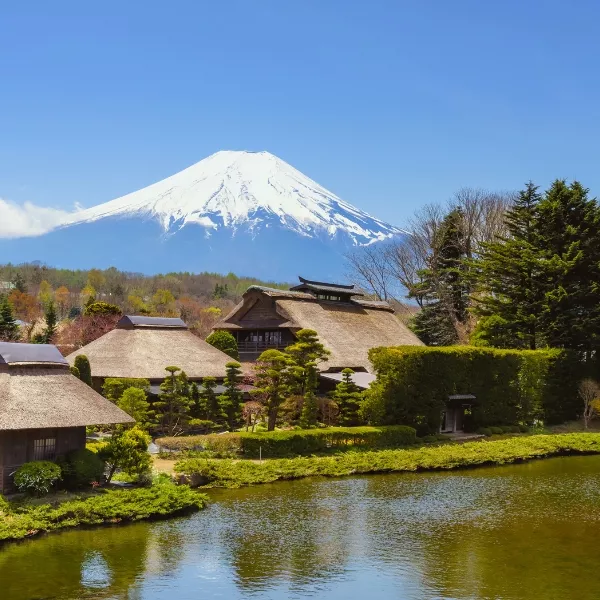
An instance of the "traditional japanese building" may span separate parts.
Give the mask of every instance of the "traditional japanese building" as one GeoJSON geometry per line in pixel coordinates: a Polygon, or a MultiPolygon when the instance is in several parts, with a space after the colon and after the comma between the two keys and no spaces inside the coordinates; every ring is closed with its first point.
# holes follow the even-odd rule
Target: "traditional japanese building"
{"type": "Polygon", "coordinates": [[[0,493],[10,490],[12,473],[22,464],[36,460],[52,460],[71,451],[84,448],[86,441],[86,426],[133,423],[133,419],[123,411],[71,374],[68,363],[55,346],[0,342],[0,493]]]}
{"type": "Polygon", "coordinates": [[[368,357],[369,349],[380,346],[423,345],[420,340],[397,318],[392,307],[386,302],[367,300],[362,292],[354,286],[319,282],[300,278],[300,284],[288,290],[283,290],[259,286],[251,286],[244,295],[242,301],[213,329],[230,331],[236,338],[241,359],[245,361],[253,361],[267,348],[283,349],[295,340],[295,331],[305,328],[316,330],[321,341],[331,352],[330,359],[319,366],[324,371],[339,371],[344,368],[368,372],[372,370],[368,357]]]}
{"type": "Polygon", "coordinates": [[[190,380],[198,381],[205,377],[214,377],[221,379],[225,376],[226,366],[232,359],[192,333],[184,321],[178,318],[165,318],[141,316],[123,316],[114,329],[87,345],[67,356],[67,360],[73,365],[77,356],[83,354],[89,359],[94,385],[99,390],[105,378],[135,378],[148,379],[152,384],[156,385],[163,381],[166,375],[165,366],[176,366],[185,371],[190,380]]]}

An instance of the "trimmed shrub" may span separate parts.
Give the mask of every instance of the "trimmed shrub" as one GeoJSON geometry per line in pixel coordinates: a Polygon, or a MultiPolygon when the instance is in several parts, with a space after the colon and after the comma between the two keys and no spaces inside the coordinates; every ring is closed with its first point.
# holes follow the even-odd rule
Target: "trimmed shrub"
{"type": "Polygon", "coordinates": [[[245,432],[169,438],[161,438],[155,441],[162,448],[174,451],[208,450],[220,456],[231,456],[242,453],[247,458],[266,457],[275,457],[295,455],[307,455],[319,452],[325,452],[333,448],[379,448],[407,446],[416,443],[416,432],[414,428],[403,426],[392,426],[390,427],[370,427],[330,428],[307,430],[278,431],[259,433],[249,433],[245,432]]]}
{"type": "Polygon", "coordinates": [[[513,427],[509,425],[504,425],[506,426],[501,426],[500,429],[501,429],[503,433],[513,433],[513,427]]]}
{"type": "Polygon", "coordinates": [[[490,426],[489,429],[493,435],[500,435],[504,433],[503,429],[500,427],[494,426],[490,426]]]}
{"type": "Polygon", "coordinates": [[[96,452],[86,448],[69,452],[60,462],[63,484],[68,489],[76,489],[90,486],[94,482],[101,482],[104,478],[105,463],[101,459],[96,452]]]}
{"type": "Polygon", "coordinates": [[[18,490],[36,496],[42,496],[48,493],[61,478],[61,469],[58,464],[48,461],[33,461],[23,465],[15,472],[14,479],[14,483],[18,490]]]}
{"type": "Polygon", "coordinates": [[[118,316],[122,315],[122,310],[118,306],[102,301],[96,301],[89,304],[85,307],[83,315],[87,316],[116,315],[118,316]]]}
{"type": "Polygon", "coordinates": [[[422,441],[425,443],[433,443],[437,442],[437,440],[436,436],[432,435],[428,435],[424,437],[423,436],[422,441]]]}
{"type": "Polygon", "coordinates": [[[492,432],[490,428],[485,427],[481,427],[477,429],[476,433],[489,437],[492,435],[492,432]]]}
{"type": "Polygon", "coordinates": [[[86,355],[79,355],[75,357],[74,366],[79,372],[79,379],[85,383],[92,388],[92,379],[90,363],[86,355]]]}
{"type": "Polygon", "coordinates": [[[115,403],[120,399],[125,391],[130,388],[138,388],[149,394],[150,386],[150,381],[146,379],[136,378],[105,378],[102,388],[102,392],[105,397],[115,403]]]}
{"type": "Polygon", "coordinates": [[[239,354],[237,342],[234,336],[230,332],[222,330],[218,330],[213,332],[206,338],[206,342],[223,352],[235,360],[239,360],[239,354]]]}
{"type": "Polygon", "coordinates": [[[594,364],[581,362],[574,354],[561,350],[503,350],[469,346],[437,347],[402,346],[390,348],[375,348],[368,353],[378,377],[366,393],[361,408],[361,416],[370,423],[378,425],[406,424],[415,427],[420,435],[433,434],[439,431],[441,417],[449,395],[470,394],[475,396],[471,412],[465,418],[465,427],[472,431],[484,427],[519,423],[532,424],[538,420],[553,422],[575,419],[580,411],[577,385],[586,369],[594,368],[594,364]]]}
{"type": "Polygon", "coordinates": [[[529,428],[525,425],[518,425],[519,432],[522,433],[527,433],[529,432],[529,428]]]}

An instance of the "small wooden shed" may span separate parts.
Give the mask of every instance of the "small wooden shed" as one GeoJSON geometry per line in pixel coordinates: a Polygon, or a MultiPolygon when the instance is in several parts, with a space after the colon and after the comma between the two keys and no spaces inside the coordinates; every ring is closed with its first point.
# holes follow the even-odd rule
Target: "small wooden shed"
{"type": "Polygon", "coordinates": [[[70,373],[69,364],[55,346],[0,342],[0,494],[11,489],[11,477],[15,470],[24,463],[36,460],[52,460],[73,450],[84,448],[86,440],[86,426],[96,425],[133,423],[134,419],[70,373]]]}

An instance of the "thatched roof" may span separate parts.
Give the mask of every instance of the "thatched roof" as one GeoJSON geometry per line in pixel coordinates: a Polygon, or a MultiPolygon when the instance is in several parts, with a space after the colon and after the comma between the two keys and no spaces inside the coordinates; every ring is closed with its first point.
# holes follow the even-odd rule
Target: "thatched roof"
{"type": "Polygon", "coordinates": [[[321,301],[313,294],[304,292],[279,290],[260,286],[251,286],[244,295],[244,300],[220,322],[216,325],[214,329],[238,330],[265,329],[290,329],[294,331],[304,328],[313,329],[331,353],[328,361],[320,365],[322,370],[338,370],[346,367],[369,371],[373,370],[367,356],[371,348],[382,346],[424,345],[397,317],[389,303],[352,298],[342,302],[321,301]],[[267,298],[272,314],[268,318],[261,314],[261,320],[252,320],[252,308],[260,303],[261,298],[267,298]]]}
{"type": "Polygon", "coordinates": [[[56,349],[50,346],[42,347],[42,360],[35,362],[36,353],[40,354],[40,349],[28,344],[11,344],[5,343],[0,345],[0,430],[11,430],[72,427],[135,422],[130,416],[71,374],[67,363],[56,349]]]}
{"type": "Polygon", "coordinates": [[[83,354],[89,359],[93,377],[104,378],[110,377],[143,378],[153,381],[163,380],[166,375],[165,366],[178,366],[192,379],[198,379],[209,376],[221,378],[225,376],[225,365],[233,359],[193,334],[186,328],[169,325],[161,326],[156,322],[150,326],[145,323],[138,325],[128,325],[124,328],[118,327],[80,349],[67,356],[68,363],[74,364],[76,356],[83,354]]]}

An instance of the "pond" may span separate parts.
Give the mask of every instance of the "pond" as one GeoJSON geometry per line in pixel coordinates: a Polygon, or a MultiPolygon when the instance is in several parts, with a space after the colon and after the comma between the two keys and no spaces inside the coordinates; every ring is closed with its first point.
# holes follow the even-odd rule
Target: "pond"
{"type": "Polygon", "coordinates": [[[590,600],[600,598],[600,550],[600,456],[557,458],[518,465],[445,473],[365,476],[340,479],[310,479],[235,490],[213,491],[211,508],[190,517],[156,523],[80,531],[68,531],[0,548],[0,600],[132,598],[138,600],[221,598],[230,600],[254,598],[280,600],[295,598],[429,600],[433,599],[590,600]]]}

